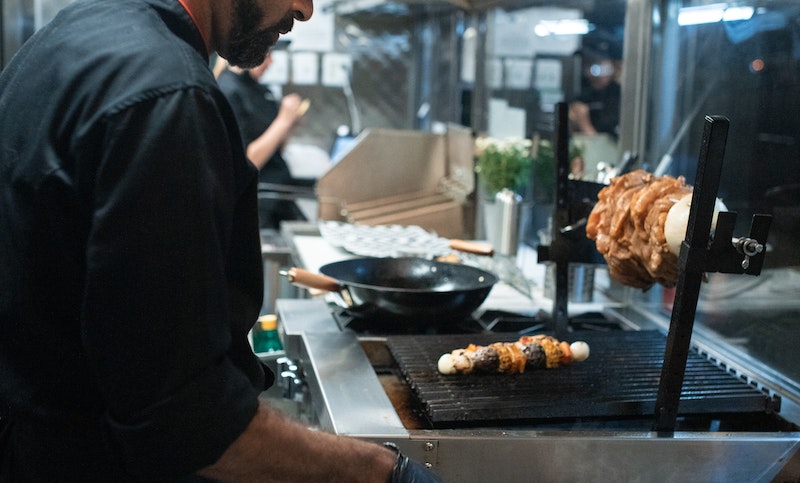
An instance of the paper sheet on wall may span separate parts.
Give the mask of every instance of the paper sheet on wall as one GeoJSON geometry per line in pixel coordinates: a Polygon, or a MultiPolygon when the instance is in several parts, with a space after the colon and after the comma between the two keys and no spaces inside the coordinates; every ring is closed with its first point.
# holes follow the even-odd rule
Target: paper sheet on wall
{"type": "Polygon", "coordinates": [[[563,66],[561,61],[557,59],[548,59],[537,59],[535,65],[535,75],[534,86],[539,89],[559,89],[562,84],[562,76],[563,66]]]}
{"type": "Polygon", "coordinates": [[[488,131],[489,136],[497,138],[514,137],[523,138],[525,135],[525,113],[524,109],[510,107],[507,101],[502,99],[489,99],[489,108],[488,131]]]}
{"type": "Polygon", "coordinates": [[[322,85],[329,87],[340,87],[344,86],[348,75],[352,67],[352,59],[349,54],[331,53],[323,54],[322,63],[322,85]]]}
{"type": "Polygon", "coordinates": [[[292,54],[292,82],[297,85],[313,85],[317,84],[319,79],[318,68],[318,54],[314,52],[298,52],[292,54]]]}
{"type": "Polygon", "coordinates": [[[265,71],[260,80],[262,83],[272,85],[282,85],[287,83],[289,78],[289,57],[288,52],[282,50],[271,52],[272,62],[267,70],[265,71]]]}
{"type": "Polygon", "coordinates": [[[533,64],[532,60],[528,59],[520,59],[514,58],[512,59],[505,59],[504,63],[505,73],[505,86],[510,89],[530,89],[533,64]]]}

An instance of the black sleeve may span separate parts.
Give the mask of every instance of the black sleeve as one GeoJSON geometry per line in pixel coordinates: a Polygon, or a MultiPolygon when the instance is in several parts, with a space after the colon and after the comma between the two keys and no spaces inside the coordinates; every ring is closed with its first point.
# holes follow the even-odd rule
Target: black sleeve
{"type": "Polygon", "coordinates": [[[128,470],[158,472],[167,467],[186,474],[215,461],[251,420],[256,410],[259,390],[232,355],[235,348],[241,352],[248,321],[231,320],[249,311],[241,308],[242,303],[259,304],[257,287],[247,292],[248,281],[231,280],[231,251],[252,245],[234,236],[243,199],[243,186],[255,180],[255,170],[242,159],[232,160],[231,136],[211,94],[198,89],[187,89],[145,100],[114,115],[103,144],[105,151],[96,178],[92,225],[88,241],[82,336],[110,409],[107,418],[110,433],[128,470]]]}

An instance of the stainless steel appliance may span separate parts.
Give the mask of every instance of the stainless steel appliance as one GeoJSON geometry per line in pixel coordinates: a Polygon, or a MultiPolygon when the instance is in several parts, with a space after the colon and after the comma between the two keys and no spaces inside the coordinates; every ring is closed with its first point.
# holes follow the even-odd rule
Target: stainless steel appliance
{"type": "Polygon", "coordinates": [[[418,378],[439,379],[432,356],[466,341],[481,342],[509,334],[487,333],[479,320],[473,328],[457,328],[460,334],[414,334],[360,333],[339,321],[324,300],[278,300],[279,325],[288,359],[280,361],[286,394],[302,403],[304,418],[311,424],[334,433],[378,441],[393,441],[412,457],[427,464],[446,481],[705,481],[768,481],[796,470],[800,437],[799,427],[780,416],[782,397],[718,358],[718,354],[695,345],[687,371],[685,394],[676,431],[665,435],[651,430],[657,372],[663,352],[664,332],[646,316],[629,308],[604,314],[619,324],[612,338],[604,330],[588,333],[595,353],[575,372],[567,368],[522,375],[537,392],[516,391],[509,376],[483,378],[489,387],[470,387],[457,394],[452,387],[422,387],[418,378]],[[436,392],[446,393],[451,405],[441,416],[428,412],[423,399],[436,392]],[[476,400],[492,402],[475,409],[476,400]]]}

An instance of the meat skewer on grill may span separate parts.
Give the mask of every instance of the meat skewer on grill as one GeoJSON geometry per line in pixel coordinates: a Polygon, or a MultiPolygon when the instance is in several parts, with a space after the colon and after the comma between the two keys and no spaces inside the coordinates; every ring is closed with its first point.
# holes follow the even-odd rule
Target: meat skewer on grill
{"type": "Polygon", "coordinates": [[[589,355],[589,345],[582,341],[577,341],[570,344],[546,335],[524,336],[513,342],[499,342],[484,346],[479,346],[472,344],[465,348],[456,349],[449,353],[443,354],[438,361],[438,371],[443,374],[496,373],[514,374],[522,373],[527,369],[534,369],[555,368],[559,366],[584,361],[589,355]]]}

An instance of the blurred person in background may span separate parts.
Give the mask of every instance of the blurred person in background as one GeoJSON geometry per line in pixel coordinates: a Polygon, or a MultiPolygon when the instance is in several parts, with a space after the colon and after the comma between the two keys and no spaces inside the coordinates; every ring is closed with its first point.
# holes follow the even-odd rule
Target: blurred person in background
{"type": "MultiPolygon", "coordinates": [[[[288,187],[294,186],[309,187],[313,186],[313,180],[300,180],[293,177],[282,152],[285,145],[289,140],[295,127],[305,113],[308,105],[298,94],[291,93],[285,96],[279,101],[270,89],[259,81],[272,63],[272,56],[270,52],[259,66],[249,69],[243,69],[233,66],[221,70],[218,79],[219,87],[228,99],[234,111],[248,158],[259,170],[259,182],[288,187]]],[[[259,215],[261,228],[280,229],[280,221],[303,219],[302,214],[291,199],[280,199],[280,194],[274,197],[262,196],[259,200],[259,215]]],[[[277,48],[285,48],[289,41],[280,41],[277,48]]]]}
{"type": "Polygon", "coordinates": [[[621,107],[621,88],[619,82],[621,71],[621,61],[617,59],[609,52],[609,47],[601,45],[595,48],[587,48],[582,51],[583,57],[583,80],[581,93],[569,103],[569,119],[571,123],[573,132],[586,135],[608,134],[615,142],[618,138],[621,107]]]}
{"type": "Polygon", "coordinates": [[[284,417],[258,397],[275,378],[253,353],[247,338],[261,307],[263,280],[257,212],[257,170],[247,160],[234,114],[208,66],[213,51],[242,69],[258,66],[283,33],[313,14],[312,0],[75,0],[26,42],[0,76],[0,481],[75,482],[178,481],[437,481],[432,473],[390,447],[313,430],[284,417]]]}

